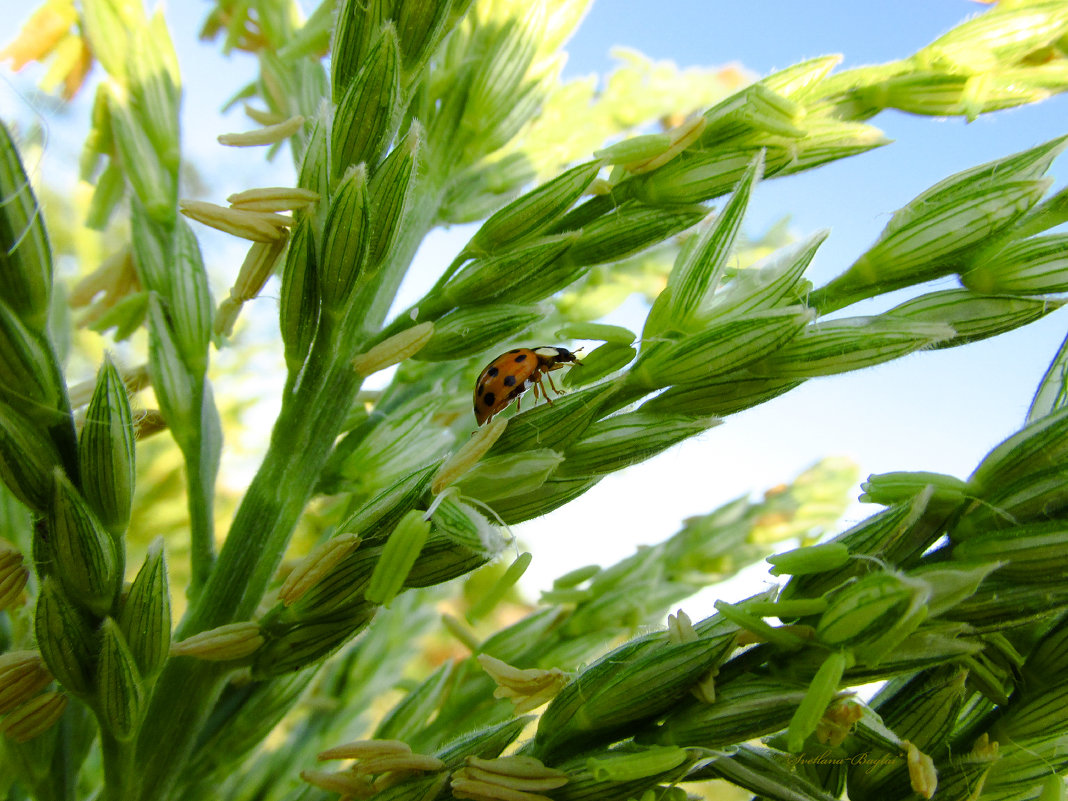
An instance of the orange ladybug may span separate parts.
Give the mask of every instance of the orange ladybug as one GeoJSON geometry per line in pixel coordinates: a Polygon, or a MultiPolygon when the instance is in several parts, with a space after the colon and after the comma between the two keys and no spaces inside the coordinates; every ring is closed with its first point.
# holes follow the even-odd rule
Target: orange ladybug
{"type": "Polygon", "coordinates": [[[547,402],[552,403],[541,381],[546,377],[555,393],[560,394],[549,374],[569,363],[581,364],[576,354],[562,347],[540,346],[535,348],[522,348],[514,349],[497,357],[482,371],[476,383],[474,398],[474,410],[477,424],[482,425],[533,386],[536,401],[540,390],[547,402]]]}

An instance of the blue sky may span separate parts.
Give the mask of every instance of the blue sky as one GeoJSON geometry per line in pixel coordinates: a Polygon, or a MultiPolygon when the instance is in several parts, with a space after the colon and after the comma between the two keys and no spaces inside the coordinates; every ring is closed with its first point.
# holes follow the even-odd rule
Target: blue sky
{"type": "MultiPolygon", "coordinates": [[[[637,544],[658,542],[674,532],[684,517],[708,511],[728,499],[786,481],[823,455],[845,455],[860,463],[862,475],[893,470],[934,470],[965,477],[986,451],[1021,425],[1035,387],[1064,336],[1068,315],[1064,310],[1015,333],[961,348],[923,353],[855,374],[812,381],[782,398],[731,418],[702,436],[604,482],[573,505],[517,529],[536,556],[529,575],[532,586],[545,586],[556,574],[594,561],[606,564],[630,553],[637,544]]],[[[570,46],[566,77],[606,72],[613,64],[608,50],[619,44],[684,66],[738,63],[760,75],[812,56],[841,52],[846,67],[905,57],[983,6],[963,0],[901,0],[891,3],[677,0],[602,0],[594,5],[570,46]]],[[[826,227],[832,231],[808,273],[818,285],[843,270],[877,235],[893,211],[934,182],[957,171],[1067,133],[1068,97],[1031,107],[1003,112],[968,123],[884,113],[873,120],[895,144],[812,172],[762,183],[752,203],[745,227],[755,235],[787,215],[798,237],[826,227]]],[[[253,59],[239,53],[228,59],[194,38],[208,4],[174,3],[167,10],[187,85],[196,89],[184,109],[183,147],[208,180],[214,200],[245,187],[293,181],[287,154],[266,167],[260,150],[232,151],[215,143],[217,133],[253,127],[238,111],[221,118],[217,111],[227,97],[255,74],[253,59]]],[[[51,118],[44,170],[53,176],[78,150],[91,97],[86,93],[62,119],[51,118]]],[[[0,88],[0,115],[36,116],[27,79],[4,73],[0,88]]],[[[461,230],[433,238],[419,256],[419,267],[431,275],[448,263],[469,234],[461,230]]],[[[210,257],[236,269],[242,250],[220,240],[210,257]]],[[[16,0],[0,0],[0,19],[22,20],[29,4],[16,0]]],[[[1061,188],[1068,178],[1068,156],[1050,171],[1061,188]]],[[[874,509],[855,508],[849,513],[853,522],[874,509]]],[[[948,278],[932,288],[950,288],[956,283],[948,278]]]]}

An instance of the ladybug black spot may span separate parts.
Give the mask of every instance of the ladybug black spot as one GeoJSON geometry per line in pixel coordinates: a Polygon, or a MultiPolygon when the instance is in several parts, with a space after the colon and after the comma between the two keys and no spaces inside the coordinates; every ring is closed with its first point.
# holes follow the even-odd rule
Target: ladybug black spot
{"type": "Polygon", "coordinates": [[[498,367],[490,367],[487,371],[487,375],[490,377],[494,377],[498,375],[499,371],[498,367]]]}
{"type": "Polygon", "coordinates": [[[485,384],[480,384],[478,387],[476,395],[480,396],[484,393],[485,389],[485,384]]]}
{"type": "Polygon", "coordinates": [[[514,360],[517,363],[524,362],[527,358],[527,354],[521,354],[517,356],[516,356],[514,360]]]}
{"type": "Polygon", "coordinates": [[[493,406],[496,400],[495,394],[491,392],[486,394],[483,398],[483,402],[488,406],[493,406]]]}
{"type": "Polygon", "coordinates": [[[505,386],[511,387],[516,384],[516,377],[513,375],[509,375],[504,378],[503,382],[505,386]]]}

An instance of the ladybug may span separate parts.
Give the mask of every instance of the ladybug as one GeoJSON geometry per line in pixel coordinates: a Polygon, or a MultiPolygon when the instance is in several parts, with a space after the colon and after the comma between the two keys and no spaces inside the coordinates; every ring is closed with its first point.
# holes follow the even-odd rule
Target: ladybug
{"type": "Polygon", "coordinates": [[[562,347],[540,346],[535,348],[517,348],[498,356],[481,373],[477,381],[474,396],[474,409],[477,425],[482,425],[533,386],[536,401],[540,390],[546,401],[552,403],[541,380],[546,377],[555,393],[560,393],[551,380],[550,372],[562,368],[567,362],[581,365],[576,354],[562,347]]]}

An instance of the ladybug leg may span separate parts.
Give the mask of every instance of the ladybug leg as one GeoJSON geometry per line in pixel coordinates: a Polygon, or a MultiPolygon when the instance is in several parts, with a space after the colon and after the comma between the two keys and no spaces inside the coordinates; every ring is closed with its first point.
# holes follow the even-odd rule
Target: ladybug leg
{"type": "Polygon", "coordinates": [[[555,387],[550,373],[546,372],[545,377],[548,379],[549,383],[555,394],[559,395],[561,393],[559,389],[555,387]]]}
{"type": "MultiPolygon", "coordinates": [[[[548,373],[546,373],[539,377],[536,386],[540,386],[541,390],[542,396],[546,402],[550,405],[552,405],[552,400],[547,390],[546,391],[542,382],[542,377],[548,377],[548,373]]],[[[550,378],[550,384],[552,383],[550,378]]]]}

